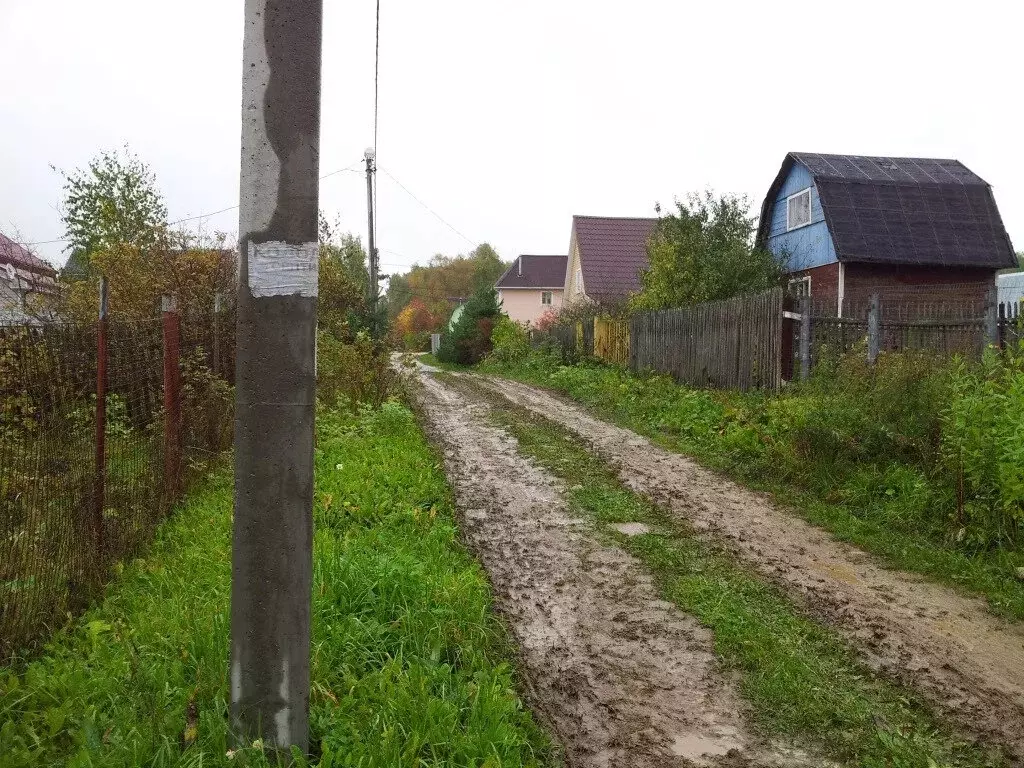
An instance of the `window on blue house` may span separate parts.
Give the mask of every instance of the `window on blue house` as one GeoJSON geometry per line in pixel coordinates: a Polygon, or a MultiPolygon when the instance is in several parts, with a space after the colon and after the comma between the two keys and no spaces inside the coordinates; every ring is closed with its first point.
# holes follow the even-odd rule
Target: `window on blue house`
{"type": "Polygon", "coordinates": [[[809,188],[787,198],[787,231],[800,227],[805,226],[811,223],[811,190],[809,188]]]}

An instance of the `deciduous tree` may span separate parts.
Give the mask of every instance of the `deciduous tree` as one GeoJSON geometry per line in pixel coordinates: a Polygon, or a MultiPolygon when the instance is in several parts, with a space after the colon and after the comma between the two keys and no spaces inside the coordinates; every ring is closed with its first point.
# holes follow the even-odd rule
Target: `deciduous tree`
{"type": "Polygon", "coordinates": [[[92,159],[84,169],[80,168],[70,172],[58,171],[65,178],[62,220],[65,226],[70,255],[65,271],[69,276],[82,277],[88,274],[93,254],[100,250],[114,251],[124,246],[145,250],[158,244],[161,230],[166,224],[167,211],[154,174],[146,164],[126,148],[123,152],[104,152],[92,159]]]}
{"type": "Polygon", "coordinates": [[[778,284],[786,271],[784,261],[765,249],[754,247],[756,218],[749,215],[749,200],[729,194],[717,196],[709,190],[701,194],[691,193],[685,202],[676,200],[676,211],[662,216],[648,245],[649,267],[641,276],[642,290],[631,301],[634,308],[655,309],[685,306],[763,290],[778,284]]]}

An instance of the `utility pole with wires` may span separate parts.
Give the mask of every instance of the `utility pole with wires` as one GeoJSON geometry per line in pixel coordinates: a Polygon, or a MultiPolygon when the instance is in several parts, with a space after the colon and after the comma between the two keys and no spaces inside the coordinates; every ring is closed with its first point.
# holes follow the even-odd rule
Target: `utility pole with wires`
{"type": "Polygon", "coordinates": [[[368,227],[368,248],[369,270],[368,300],[371,316],[371,329],[374,339],[378,334],[378,319],[377,315],[379,298],[378,253],[375,244],[374,180],[374,175],[376,171],[375,160],[375,148],[366,148],[364,155],[366,168],[368,227]]]}
{"type": "Polygon", "coordinates": [[[257,739],[287,760],[292,746],[308,752],[312,562],[313,443],[315,404],[315,337],[318,283],[318,190],[321,84],[322,0],[245,0],[239,235],[235,425],[235,481],[231,601],[230,722],[236,744],[249,745],[257,739]]]}

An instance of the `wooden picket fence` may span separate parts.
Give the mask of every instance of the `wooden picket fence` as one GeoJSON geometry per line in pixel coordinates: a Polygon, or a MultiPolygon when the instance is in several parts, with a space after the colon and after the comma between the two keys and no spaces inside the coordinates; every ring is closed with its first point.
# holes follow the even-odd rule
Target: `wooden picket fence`
{"type": "Polygon", "coordinates": [[[670,374],[678,381],[694,386],[747,390],[758,388],[776,390],[782,384],[783,288],[776,288],[766,292],[687,308],[638,313],[630,319],[629,365],[634,371],[648,370],[670,374]]]}

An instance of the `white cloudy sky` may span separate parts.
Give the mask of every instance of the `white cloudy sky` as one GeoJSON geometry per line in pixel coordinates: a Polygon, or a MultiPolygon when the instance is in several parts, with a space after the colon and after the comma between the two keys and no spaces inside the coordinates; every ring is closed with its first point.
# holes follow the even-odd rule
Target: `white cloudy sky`
{"type": "MultiPolygon", "coordinates": [[[[788,150],[959,158],[991,184],[1016,248],[1024,247],[1024,116],[1020,44],[1024,11],[1008,1],[827,3],[531,0],[500,4],[486,0],[382,0],[378,163],[474,243],[488,240],[508,259],[518,253],[565,252],[572,213],[651,216],[654,204],[708,186],[761,199],[788,150]]],[[[95,152],[127,144],[154,168],[173,219],[222,209],[238,201],[242,0],[90,0],[0,0],[0,74],[0,230],[32,242],[60,237],[60,179],[49,167],[84,166],[95,152]]],[[[355,164],[372,138],[374,0],[325,0],[321,168],[324,173],[355,164]]],[[[379,242],[386,271],[398,271],[437,252],[464,252],[472,245],[424,210],[382,172],[379,181],[379,242]]],[[[366,231],[363,177],[347,171],[322,181],[320,205],[356,234],[366,231]]],[[[208,230],[237,231],[236,210],[203,221],[208,230]]],[[[63,262],[62,243],[35,248],[54,263],[63,262]]]]}

